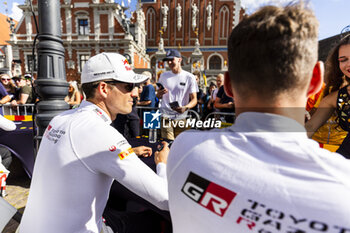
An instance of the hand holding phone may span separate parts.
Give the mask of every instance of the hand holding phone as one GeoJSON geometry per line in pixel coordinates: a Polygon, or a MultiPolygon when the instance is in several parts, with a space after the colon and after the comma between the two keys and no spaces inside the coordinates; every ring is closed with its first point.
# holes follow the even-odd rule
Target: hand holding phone
{"type": "Polygon", "coordinates": [[[164,89],[164,87],[161,83],[157,82],[156,84],[159,89],[162,90],[164,89]]]}
{"type": "Polygon", "coordinates": [[[169,104],[171,108],[171,109],[175,109],[175,108],[179,107],[179,105],[178,101],[176,101],[169,103],[169,104]]]}
{"type": "MultiPolygon", "coordinates": [[[[164,144],[161,144],[157,149],[157,151],[161,151],[164,147],[164,144]]],[[[169,143],[168,141],[168,147],[170,148],[173,142],[174,141],[170,141],[169,143]]]]}

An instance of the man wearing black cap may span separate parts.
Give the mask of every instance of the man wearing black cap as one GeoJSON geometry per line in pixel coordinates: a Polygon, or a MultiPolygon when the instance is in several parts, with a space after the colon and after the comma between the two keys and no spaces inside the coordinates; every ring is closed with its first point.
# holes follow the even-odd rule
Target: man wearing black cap
{"type": "Polygon", "coordinates": [[[136,155],[152,154],[151,148],[132,148],[123,136],[109,124],[115,119],[117,114],[126,114],[131,112],[133,103],[133,97],[138,95],[137,85],[145,81],[148,77],[135,74],[124,56],[114,53],[102,53],[90,58],[84,66],[81,77],[82,87],[88,101],[83,101],[78,108],[64,112],[52,119],[43,136],[36,160],[27,205],[20,226],[20,233],[59,233],[63,232],[68,233],[100,233],[102,226],[102,215],[108,198],[111,185],[115,179],[130,190],[161,209],[168,210],[168,197],[165,173],[167,157],[155,156],[158,176],[139,159],[136,155]]]}
{"type": "Polygon", "coordinates": [[[174,127],[175,124],[171,124],[171,121],[180,121],[186,118],[188,109],[193,108],[197,103],[197,97],[198,87],[194,75],[186,71],[182,70],[181,65],[182,58],[180,53],[177,50],[171,49],[167,51],[166,57],[162,60],[167,61],[168,65],[171,70],[163,73],[161,75],[158,82],[162,84],[164,88],[158,90],[157,97],[161,99],[160,108],[163,115],[163,124],[161,130],[161,137],[173,140],[181,132],[181,128],[174,127]],[[168,122],[165,125],[164,122],[168,122]]]}

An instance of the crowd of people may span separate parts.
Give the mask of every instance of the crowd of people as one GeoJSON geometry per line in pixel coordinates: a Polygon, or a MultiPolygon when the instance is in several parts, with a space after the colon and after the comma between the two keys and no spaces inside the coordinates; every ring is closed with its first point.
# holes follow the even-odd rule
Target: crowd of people
{"type": "Polygon", "coordinates": [[[0,88],[0,99],[1,97],[0,104],[3,104],[10,103],[14,106],[17,106],[19,104],[27,104],[34,103],[36,99],[33,97],[31,77],[30,75],[26,75],[22,76],[12,77],[11,78],[9,74],[3,73],[5,74],[0,74],[0,81],[1,79],[0,88]]]}
{"type": "MultiPolygon", "coordinates": [[[[318,22],[313,12],[301,2],[281,7],[267,5],[242,20],[232,31],[228,40],[228,71],[217,76],[216,83],[210,83],[206,93],[199,88],[200,73],[192,74],[182,69],[180,51],[169,49],[164,59],[170,70],[161,74],[156,83],[152,83],[152,74],[146,71],[141,75],[135,74],[124,57],[116,53],[101,53],[92,57],[86,62],[81,75],[83,98],[75,84],[71,83],[67,101],[73,108],[53,118],[45,132],[37,155],[27,205],[19,228],[19,233],[64,232],[81,232],[108,233],[111,228],[115,232],[155,232],[149,229],[149,215],[142,213],[122,213],[105,208],[114,179],[131,191],[161,210],[170,211],[172,232],[350,232],[350,174],[350,135],[346,136],[337,153],[322,149],[317,142],[308,138],[335,113],[338,125],[345,131],[350,132],[350,35],[344,36],[330,53],[325,66],[318,59],[318,22]],[[150,109],[159,108],[162,114],[163,121],[183,122],[189,110],[200,112],[202,117],[212,112],[236,113],[235,123],[228,128],[205,131],[185,130],[174,124],[160,130],[162,137],[174,141],[170,149],[167,142],[161,142],[161,147],[155,152],[148,146],[132,147],[127,138],[140,134],[136,130],[140,120],[137,116],[136,106],[146,106],[150,109]],[[310,96],[319,98],[319,104],[309,107],[311,118],[306,121],[306,107],[310,96]],[[154,155],[155,172],[138,158],[154,155]],[[325,85],[323,80],[324,70],[326,74],[325,85]]],[[[3,83],[0,91],[10,93],[12,86],[3,83]]],[[[15,82],[17,88],[23,84],[21,79],[15,82]]],[[[23,103],[20,98],[15,100],[18,104],[23,103]]]]}

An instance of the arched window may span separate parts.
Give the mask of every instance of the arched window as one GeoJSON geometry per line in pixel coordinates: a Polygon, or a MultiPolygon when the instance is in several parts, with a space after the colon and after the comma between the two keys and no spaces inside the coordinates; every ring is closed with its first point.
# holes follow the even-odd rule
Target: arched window
{"type": "Polygon", "coordinates": [[[149,8],[147,11],[146,16],[146,22],[147,38],[148,42],[151,41],[155,42],[156,32],[156,17],[155,10],[153,8],[149,8]]]}
{"type": "Polygon", "coordinates": [[[229,33],[229,29],[230,15],[229,8],[225,5],[221,7],[219,13],[219,39],[225,39],[227,40],[229,33]]]}
{"type": "Polygon", "coordinates": [[[222,62],[220,57],[215,55],[216,56],[212,56],[209,61],[209,69],[211,69],[220,70],[222,67],[222,62]]]}

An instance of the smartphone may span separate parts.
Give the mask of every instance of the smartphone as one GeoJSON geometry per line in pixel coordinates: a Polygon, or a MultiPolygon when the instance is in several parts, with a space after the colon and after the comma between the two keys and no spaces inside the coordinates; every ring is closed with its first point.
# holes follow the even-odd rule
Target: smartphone
{"type": "MultiPolygon", "coordinates": [[[[159,148],[156,149],[159,151],[161,151],[164,147],[164,146],[162,143],[159,148]]],[[[168,141],[168,147],[170,148],[173,142],[174,141],[170,141],[169,143],[168,141]]]]}
{"type": "Polygon", "coordinates": [[[157,86],[160,90],[164,89],[164,87],[161,83],[157,82],[156,84],[157,86]]]}
{"type": "Polygon", "coordinates": [[[178,101],[174,101],[174,102],[169,103],[170,107],[173,109],[177,108],[178,106],[179,108],[179,104],[178,101]]]}

